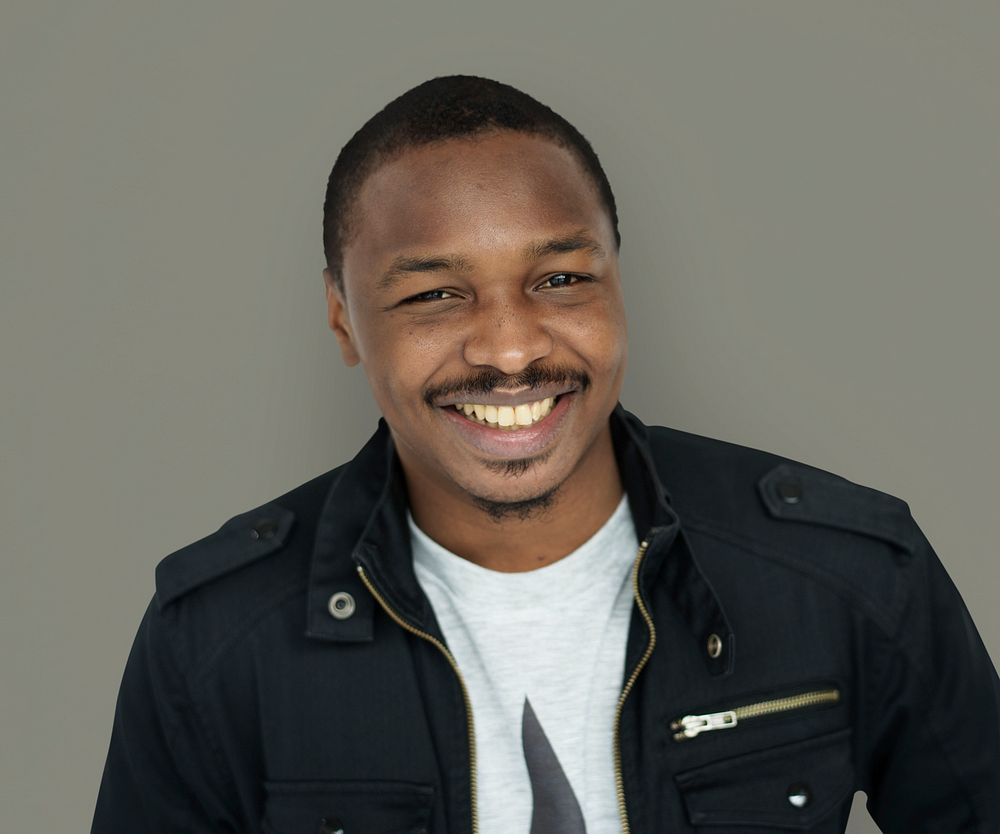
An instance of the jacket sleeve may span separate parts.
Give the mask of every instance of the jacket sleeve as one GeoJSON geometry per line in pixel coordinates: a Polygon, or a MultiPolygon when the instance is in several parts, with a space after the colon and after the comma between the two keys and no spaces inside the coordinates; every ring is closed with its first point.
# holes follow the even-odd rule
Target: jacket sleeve
{"type": "Polygon", "coordinates": [[[213,768],[209,743],[172,656],[163,619],[154,599],[147,609],[137,631],[120,686],[109,747],[91,830],[92,834],[120,834],[124,832],[148,834],[202,834],[235,831],[218,785],[220,768],[213,768]]]}
{"type": "Polygon", "coordinates": [[[1000,679],[961,595],[919,527],[913,522],[914,555],[902,569],[908,595],[900,626],[894,635],[881,635],[873,649],[874,689],[866,706],[867,771],[861,784],[867,795],[866,809],[885,834],[1000,834],[1000,679]]]}

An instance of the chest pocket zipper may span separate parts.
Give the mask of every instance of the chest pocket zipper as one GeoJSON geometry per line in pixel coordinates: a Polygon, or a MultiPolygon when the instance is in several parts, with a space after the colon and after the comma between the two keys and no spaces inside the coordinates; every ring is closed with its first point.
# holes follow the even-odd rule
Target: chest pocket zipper
{"type": "Polygon", "coordinates": [[[703,732],[734,727],[741,721],[760,716],[797,709],[817,704],[838,702],[840,695],[840,689],[831,688],[811,691],[791,696],[761,701],[740,706],[733,709],[698,715],[686,715],[671,722],[670,727],[674,731],[673,738],[677,741],[693,738],[703,732]]]}

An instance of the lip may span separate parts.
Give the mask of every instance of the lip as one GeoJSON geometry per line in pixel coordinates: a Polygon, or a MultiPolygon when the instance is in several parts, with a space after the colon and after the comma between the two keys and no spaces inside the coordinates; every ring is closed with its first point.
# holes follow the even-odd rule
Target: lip
{"type": "Polygon", "coordinates": [[[555,438],[567,414],[575,403],[577,391],[571,391],[562,395],[547,416],[537,423],[511,431],[493,428],[471,421],[451,405],[441,407],[444,419],[466,442],[488,455],[503,458],[521,458],[536,455],[543,451],[555,438]]]}

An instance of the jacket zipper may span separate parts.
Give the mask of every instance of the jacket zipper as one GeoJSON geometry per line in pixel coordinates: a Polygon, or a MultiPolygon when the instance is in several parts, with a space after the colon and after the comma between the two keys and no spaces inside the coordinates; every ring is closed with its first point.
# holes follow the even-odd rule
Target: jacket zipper
{"type": "Polygon", "coordinates": [[[791,696],[767,700],[744,705],[728,710],[698,715],[686,715],[671,722],[670,727],[676,731],[672,737],[678,741],[695,737],[702,732],[735,727],[739,721],[763,715],[791,710],[822,703],[839,701],[840,692],[837,688],[810,691],[791,696]]]}
{"type": "Polygon", "coordinates": [[[648,627],[649,639],[646,649],[624,686],[617,703],[614,722],[614,767],[618,807],[622,830],[622,834],[629,834],[630,830],[626,804],[622,770],[620,742],[620,721],[624,703],[639,674],[647,662],[655,646],[656,634],[653,622],[639,593],[638,578],[640,565],[649,544],[649,540],[643,540],[640,547],[632,569],[632,579],[633,595],[640,612],[648,627]]]}
{"type": "Polygon", "coordinates": [[[465,705],[468,731],[470,768],[470,801],[472,822],[471,833],[478,834],[478,823],[476,777],[476,749],[471,701],[465,681],[453,656],[447,647],[439,640],[431,634],[412,626],[392,609],[381,594],[375,588],[365,572],[363,566],[358,565],[357,570],[363,583],[393,621],[406,630],[430,642],[441,651],[453,669],[459,681],[465,705]]]}

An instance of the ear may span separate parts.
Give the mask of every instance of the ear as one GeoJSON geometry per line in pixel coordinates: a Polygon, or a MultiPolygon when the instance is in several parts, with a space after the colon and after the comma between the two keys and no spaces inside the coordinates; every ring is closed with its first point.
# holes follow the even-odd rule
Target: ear
{"type": "Polygon", "coordinates": [[[339,343],[344,363],[348,366],[355,366],[360,360],[360,356],[357,350],[345,300],[342,293],[336,285],[332,274],[328,269],[324,269],[323,273],[328,311],[328,322],[339,343]]]}

